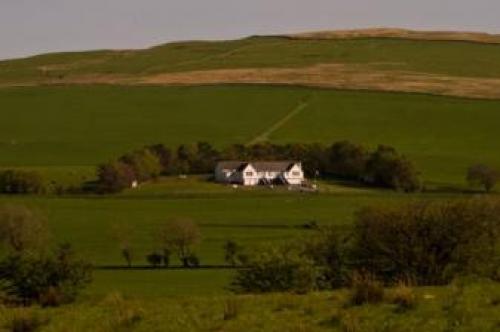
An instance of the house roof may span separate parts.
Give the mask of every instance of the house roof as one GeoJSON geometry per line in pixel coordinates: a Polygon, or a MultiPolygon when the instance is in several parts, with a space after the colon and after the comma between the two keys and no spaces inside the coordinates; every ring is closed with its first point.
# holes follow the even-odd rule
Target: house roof
{"type": "Polygon", "coordinates": [[[295,165],[300,162],[294,161],[257,161],[253,162],[233,161],[222,161],[218,163],[218,167],[225,169],[230,169],[240,171],[244,170],[249,164],[258,172],[268,171],[273,172],[281,172],[288,171],[295,165]]]}
{"type": "Polygon", "coordinates": [[[235,170],[239,169],[243,164],[246,165],[247,163],[248,162],[238,161],[220,161],[219,163],[218,161],[217,167],[224,169],[235,170]]]}

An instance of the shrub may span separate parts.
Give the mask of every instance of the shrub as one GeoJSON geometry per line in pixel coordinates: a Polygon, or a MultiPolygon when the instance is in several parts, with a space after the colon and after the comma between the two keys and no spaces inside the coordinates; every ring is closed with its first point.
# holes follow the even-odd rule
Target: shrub
{"type": "Polygon", "coordinates": [[[372,274],[367,272],[355,272],[351,280],[351,291],[350,300],[351,304],[356,305],[362,305],[366,303],[375,304],[382,302],[384,297],[384,287],[382,283],[372,274]]]}
{"type": "Polygon", "coordinates": [[[155,268],[162,264],[163,260],[163,256],[155,252],[152,253],[146,256],[146,258],[149,264],[155,268]]]}
{"type": "Polygon", "coordinates": [[[345,271],[345,237],[339,230],[331,228],[322,228],[310,238],[305,241],[304,250],[304,254],[311,259],[318,268],[318,287],[322,289],[326,289],[342,287],[345,283],[347,271],[345,271]]]}
{"type": "Polygon", "coordinates": [[[260,250],[250,256],[245,268],[238,270],[232,285],[233,290],[244,293],[253,293],[280,292],[291,291],[301,293],[307,292],[316,288],[317,272],[313,261],[303,255],[301,250],[290,246],[282,246],[278,247],[271,247],[260,250]]]}
{"type": "Polygon", "coordinates": [[[412,277],[418,284],[443,284],[448,282],[456,275],[462,273],[475,273],[492,276],[495,266],[495,258],[498,254],[496,246],[500,237],[500,201],[484,199],[463,200],[432,202],[427,201],[412,203],[395,207],[374,207],[363,209],[357,214],[353,235],[353,244],[351,253],[354,267],[367,269],[387,282],[392,282],[402,276],[412,277]]]}
{"type": "Polygon", "coordinates": [[[40,174],[36,172],[32,171],[12,170],[0,171],[0,193],[13,194],[38,194],[44,192],[44,183],[42,178],[40,174]]]}

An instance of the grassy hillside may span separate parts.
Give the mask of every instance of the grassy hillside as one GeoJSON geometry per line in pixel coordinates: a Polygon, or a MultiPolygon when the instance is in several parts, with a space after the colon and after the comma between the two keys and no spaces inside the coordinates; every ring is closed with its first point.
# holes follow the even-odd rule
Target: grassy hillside
{"type": "Polygon", "coordinates": [[[143,50],[101,51],[50,54],[23,59],[0,61],[0,86],[51,84],[161,84],[260,83],[288,84],[342,88],[418,92],[458,96],[500,98],[500,46],[497,36],[482,35],[472,36],[455,33],[442,34],[421,32],[388,34],[374,34],[364,30],[343,35],[336,32],[290,36],[255,37],[238,40],[210,42],[204,41],[171,43],[143,50]]]}
{"type": "Polygon", "coordinates": [[[393,145],[416,162],[426,181],[454,185],[462,185],[466,167],[478,161],[500,165],[500,142],[496,123],[500,123],[500,102],[448,98],[406,94],[337,91],[297,88],[244,86],[240,87],[131,87],[86,86],[82,87],[41,87],[0,89],[4,120],[0,122],[0,165],[40,168],[52,178],[92,177],[92,166],[135,148],[152,143],[179,144],[206,140],[220,147],[234,143],[246,143],[263,137],[274,142],[329,142],[345,139],[370,146],[385,144],[393,145]],[[295,111],[303,102],[305,106],[295,111]]]}
{"type": "Polygon", "coordinates": [[[323,63],[371,64],[383,68],[458,76],[481,77],[500,77],[500,45],[494,44],[453,41],[436,41],[381,38],[361,38],[340,40],[310,39],[294,39],[282,37],[253,37],[234,41],[206,42],[180,42],[163,45],[144,50],[108,51],[50,54],[24,59],[0,62],[0,78],[2,82],[30,80],[31,81],[44,80],[46,76],[59,75],[104,74],[130,74],[134,75],[169,72],[216,69],[268,67],[300,67],[323,63]]]}

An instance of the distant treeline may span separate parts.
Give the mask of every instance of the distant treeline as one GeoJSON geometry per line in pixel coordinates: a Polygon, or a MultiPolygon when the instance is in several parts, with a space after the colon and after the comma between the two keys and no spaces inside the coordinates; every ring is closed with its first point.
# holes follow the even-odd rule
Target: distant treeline
{"type": "Polygon", "coordinates": [[[301,161],[307,177],[311,178],[322,177],[334,177],[357,182],[361,184],[410,192],[419,190],[421,186],[418,173],[412,162],[396,151],[393,147],[381,145],[374,150],[368,150],[363,146],[347,141],[340,141],[328,146],[320,144],[290,144],[282,145],[267,143],[261,143],[248,146],[237,144],[231,145],[221,150],[214,148],[211,144],[204,142],[193,144],[183,144],[174,149],[161,144],[148,146],[128,153],[112,161],[99,165],[97,171],[98,177],[95,190],[101,193],[119,192],[124,189],[131,187],[134,182],[142,182],[154,179],[161,175],[198,174],[213,173],[217,160],[294,160],[301,161]]]}

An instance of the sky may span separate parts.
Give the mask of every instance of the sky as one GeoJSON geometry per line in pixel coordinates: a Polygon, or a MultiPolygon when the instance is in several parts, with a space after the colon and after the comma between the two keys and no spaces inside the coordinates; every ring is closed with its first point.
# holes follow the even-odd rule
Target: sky
{"type": "Polygon", "coordinates": [[[170,41],[201,39],[219,40],[236,38],[258,34],[273,34],[321,30],[375,27],[396,27],[431,30],[461,30],[500,33],[500,0],[320,0],[128,0],[0,0],[0,59],[20,57],[47,52],[98,49],[119,49],[142,48],[170,41]]]}

